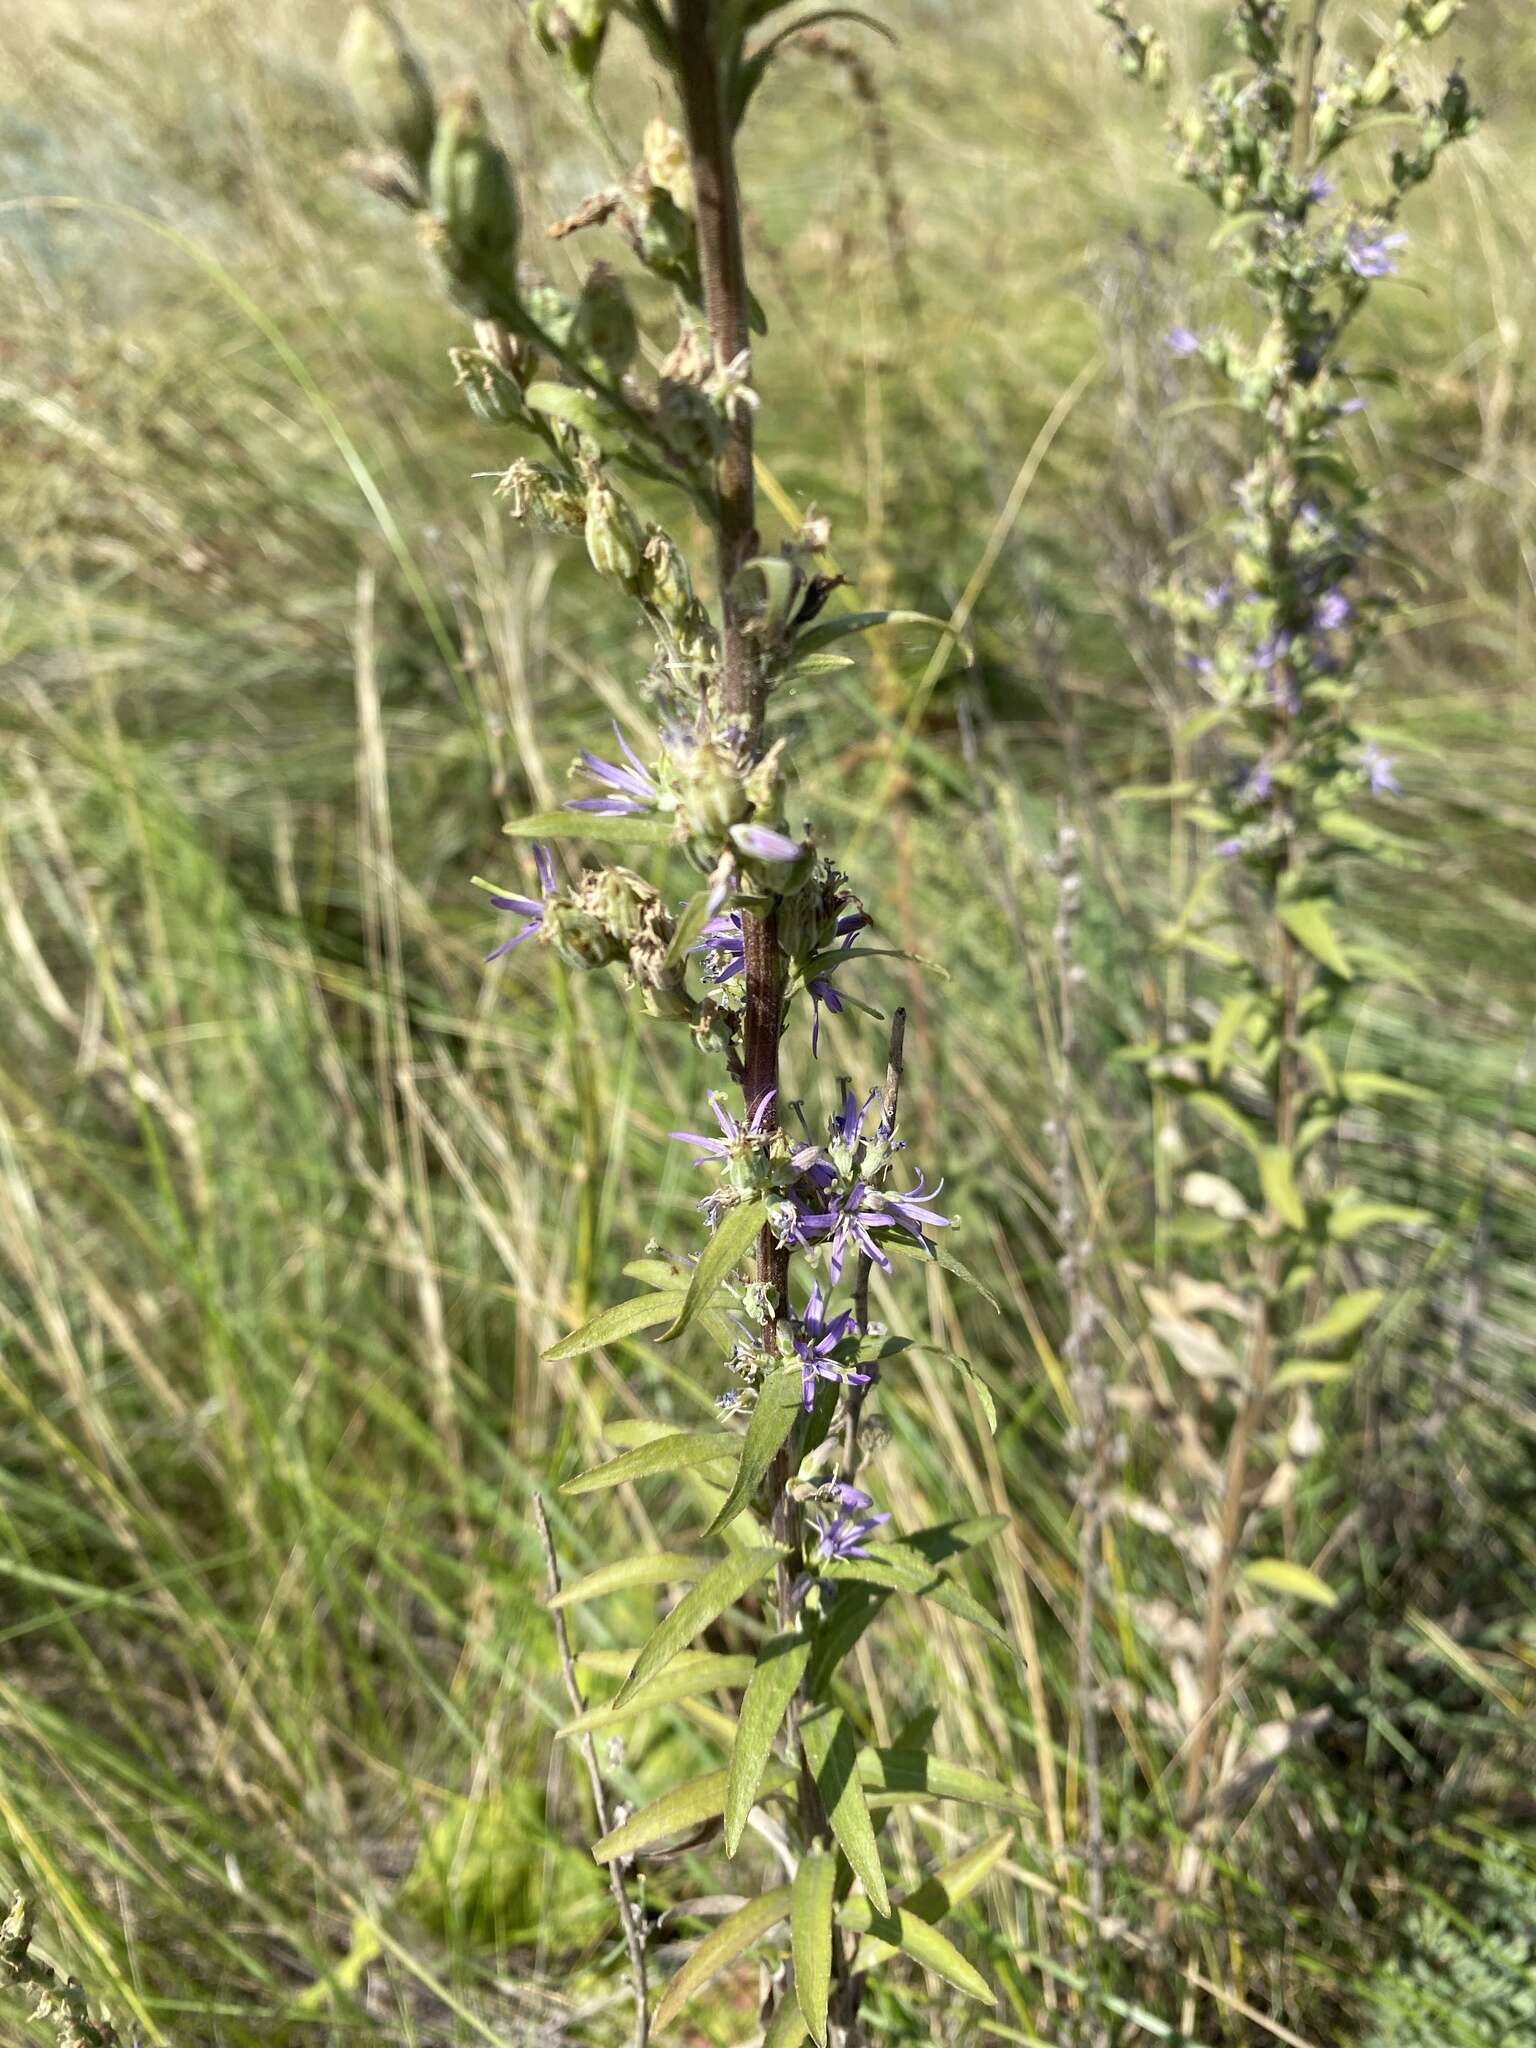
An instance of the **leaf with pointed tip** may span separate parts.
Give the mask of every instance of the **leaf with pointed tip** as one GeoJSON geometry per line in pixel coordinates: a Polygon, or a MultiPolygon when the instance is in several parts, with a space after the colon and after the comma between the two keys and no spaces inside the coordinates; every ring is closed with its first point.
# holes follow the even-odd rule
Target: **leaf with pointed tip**
{"type": "MultiPolygon", "coordinates": [[[[934,1925],[980,1887],[1002,1859],[1012,1839],[1012,1830],[1004,1830],[949,1864],[938,1869],[899,1902],[901,1911],[934,1925]]],[[[854,1965],[855,1973],[868,1971],[898,1952],[893,1946],[870,1933],[861,1940],[854,1965]]]]}
{"type": "Polygon", "coordinates": [[[852,1580],[930,1599],[958,1617],[982,1629],[1003,1647],[1013,1650],[1009,1637],[992,1616],[969,1595],[924,1560],[902,1557],[898,1545],[878,1545],[867,1559],[833,1563],[822,1568],[822,1576],[840,1581],[852,1580]]]}
{"type": "Polygon", "coordinates": [[[1319,898],[1306,898],[1278,905],[1277,912],[1280,922],[1296,941],[1326,968],[1342,979],[1352,979],[1352,970],[1348,958],[1333,929],[1325,904],[1319,898]]]}
{"type": "Polygon", "coordinates": [[[914,1241],[890,1232],[883,1239],[882,1249],[902,1257],[937,1264],[976,1289],[997,1313],[1002,1313],[997,1298],[978,1277],[953,1254],[942,1248],[920,1246],[914,1241]]]}
{"type": "Polygon", "coordinates": [[[914,1748],[892,1749],[866,1748],[859,1753],[859,1777],[867,1792],[897,1800],[929,1798],[965,1803],[1026,1816],[1037,1810],[1027,1797],[971,1769],[929,1756],[926,1751],[914,1748]]]}
{"type": "Polygon", "coordinates": [[[677,919],[673,937],[668,947],[664,963],[666,967],[680,966],[702,934],[704,926],[709,922],[712,890],[706,887],[698,891],[688,901],[677,919]]]}
{"type": "Polygon", "coordinates": [[[907,1954],[966,1995],[983,2002],[992,2002],[992,1994],[986,1983],[945,1935],[904,1906],[883,1914],[872,1910],[869,1899],[851,1899],[838,1911],[839,1924],[853,1932],[873,1934],[891,1949],[907,1954]]]}
{"type": "Polygon", "coordinates": [[[1256,1003],[1256,996],[1244,990],[1229,998],[1222,1008],[1211,1030],[1206,1050],[1206,1062],[1209,1078],[1213,1083],[1218,1080],[1227,1063],[1233,1045],[1245,1029],[1256,1003]]]}
{"type": "Polygon", "coordinates": [[[833,1921],[837,1867],[836,1858],[824,1851],[812,1850],[803,1856],[792,1887],[791,1940],[795,1979],[795,1996],[801,2013],[818,2048],[825,2048],[831,1982],[833,1921]]]}
{"type": "Polygon", "coordinates": [[[872,1823],[859,1776],[857,1743],[853,1728],[839,1708],[827,1706],[800,1723],[801,1741],[836,1840],[869,1896],[883,1912],[888,1908],[889,1898],[872,1823]]]}
{"type": "Polygon", "coordinates": [[[1321,1577],[1307,1568],[1284,1559],[1269,1558],[1253,1560],[1245,1568],[1245,1575],[1254,1584],[1268,1591],[1298,1598],[1327,1607],[1337,1606],[1338,1596],[1321,1577]]]}
{"type": "Polygon", "coordinates": [[[1364,1289],[1341,1296],[1315,1321],[1296,1333],[1293,1342],[1301,1350],[1327,1349],[1352,1339],[1375,1313],[1384,1297],[1381,1289],[1364,1289]]]}
{"type": "Polygon", "coordinates": [[[1283,1145],[1267,1145],[1261,1150],[1258,1163],[1261,1188],[1271,1208],[1281,1221],[1293,1231],[1301,1232],[1306,1229],[1307,1219],[1305,1207],[1295,1181],[1290,1151],[1283,1145]]]}
{"type": "Polygon", "coordinates": [[[781,1552],[777,1546],[764,1546],[730,1555],[706,1573],[663,1620],[646,1643],[613,1704],[623,1704],[645,1680],[655,1675],[698,1635],[777,1565],[781,1552]]]}
{"type": "MultiPolygon", "coordinates": [[[[621,1725],[645,1712],[722,1689],[734,1689],[749,1683],[756,1661],[748,1654],[730,1655],[700,1652],[680,1655],[661,1674],[639,1686],[622,1708],[611,1705],[591,1709],[557,1731],[556,1740],[603,1731],[621,1725]]],[[[591,1661],[596,1652],[583,1659],[593,1669],[601,1668],[591,1661]]],[[[623,1662],[618,1667],[620,1676],[627,1675],[623,1662]]]]}
{"type": "Polygon", "coordinates": [[[602,1567],[567,1586],[546,1604],[552,1611],[600,1598],[615,1592],[693,1579],[700,1576],[705,1567],[703,1560],[691,1555],[669,1552],[658,1552],[626,1558],[602,1567]]]}
{"type": "Polygon", "coordinates": [[[573,1358],[667,1322],[676,1317],[686,1297],[684,1288],[680,1285],[629,1298],[608,1308],[546,1350],[542,1356],[551,1361],[573,1358]]]}
{"type": "MultiPolygon", "coordinates": [[[[640,1810],[593,1845],[592,1855],[599,1864],[621,1856],[639,1853],[671,1837],[698,1827],[722,1814],[728,1772],[720,1768],[685,1783],[640,1810]]],[[[763,1794],[784,1791],[794,1783],[794,1773],[775,1761],[768,1767],[761,1790],[763,1794]]]]}
{"type": "Polygon", "coordinates": [[[912,1552],[928,1564],[935,1565],[986,1543],[1010,1526],[1011,1518],[1003,1513],[945,1522],[907,1534],[900,1540],[903,1551],[912,1552]]]}
{"type": "Polygon", "coordinates": [[[766,1221],[767,1205],[761,1197],[727,1212],[714,1231],[691,1276],[687,1293],[671,1325],[662,1332],[660,1341],[667,1342],[678,1337],[723,1284],[756,1241],[766,1221]]]}
{"type": "Polygon", "coordinates": [[[792,1994],[781,1995],[778,2007],[762,2041],[762,2048],[799,2048],[809,2037],[809,2032],[796,1999],[792,1994]]]}
{"type": "Polygon", "coordinates": [[[795,642],[795,655],[799,658],[834,644],[837,640],[884,626],[921,625],[932,628],[941,636],[952,635],[950,621],[921,612],[908,610],[874,610],[870,611],[826,614],[799,634],[795,642]]]}
{"type": "Polygon", "coordinates": [[[561,1494],[571,1496],[607,1489],[657,1474],[693,1468],[725,1460],[733,1455],[738,1439],[728,1431],[672,1434],[643,1444],[562,1484],[561,1494]]]}
{"type": "Polygon", "coordinates": [[[840,1591],[828,1614],[824,1615],[815,1630],[813,1654],[806,1680],[807,1696],[820,1703],[829,1697],[831,1682],[843,1661],[892,1596],[891,1589],[849,1585],[840,1591]]]}
{"type": "Polygon", "coordinates": [[[1328,1235],[1337,1241],[1350,1242],[1372,1229],[1382,1227],[1419,1228],[1432,1224],[1435,1220],[1430,1211],[1390,1202],[1350,1201],[1334,1206],[1328,1221],[1328,1235]]]}
{"type": "Polygon", "coordinates": [[[703,1938],[668,1985],[651,2022],[657,2033],[666,2028],[698,1992],[737,1960],[782,1920],[790,1910],[791,1888],[784,1886],[749,1902],[703,1938]]]}
{"type": "Polygon", "coordinates": [[[763,1384],[746,1430],[737,1470],[729,1494],[705,1534],[709,1537],[719,1533],[749,1505],[756,1490],[803,1411],[802,1376],[797,1366],[782,1373],[775,1373],[763,1384]]]}
{"type": "Polygon", "coordinates": [[[595,844],[661,846],[672,843],[673,829],[670,819],[646,814],[610,814],[557,810],[507,822],[502,828],[505,835],[521,839],[584,840],[595,844]]]}
{"type": "Polygon", "coordinates": [[[788,1632],[770,1638],[762,1647],[742,1701],[729,1768],[724,1814],[726,1853],[735,1856],[780,1727],[809,1661],[812,1640],[800,1632],[788,1632]]]}

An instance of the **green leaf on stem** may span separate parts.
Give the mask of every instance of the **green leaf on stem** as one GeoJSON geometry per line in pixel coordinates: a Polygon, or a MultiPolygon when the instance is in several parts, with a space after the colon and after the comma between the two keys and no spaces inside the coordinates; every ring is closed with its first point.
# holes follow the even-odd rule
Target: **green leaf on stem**
{"type": "Polygon", "coordinates": [[[677,1433],[641,1445],[604,1464],[590,1469],[561,1485],[562,1495],[576,1496],[609,1488],[662,1473],[691,1469],[730,1458],[738,1440],[731,1432],[713,1431],[698,1433],[677,1433]]]}
{"type": "Polygon", "coordinates": [[[883,1544],[872,1551],[868,1559],[837,1562],[823,1567],[822,1576],[839,1581],[850,1580],[930,1599],[950,1613],[978,1627],[1010,1652],[1014,1648],[1005,1631],[978,1602],[920,1557],[903,1557],[897,1544],[883,1544]]]}
{"type": "Polygon", "coordinates": [[[801,1741],[836,1840],[872,1902],[883,1912],[888,1909],[889,1895],[880,1862],[877,1841],[859,1775],[858,1746],[853,1727],[839,1708],[828,1706],[806,1717],[800,1724],[801,1741]]]}
{"type": "Polygon", "coordinates": [[[661,1334],[660,1342],[670,1341],[681,1335],[746,1255],[761,1233],[767,1218],[767,1204],[761,1197],[727,1212],[714,1231],[691,1276],[689,1287],[674,1320],[661,1334]]]}
{"type": "Polygon", "coordinates": [[[729,1770],[724,1814],[726,1853],[735,1856],[776,1737],[808,1664],[812,1646],[810,1637],[798,1631],[776,1635],[762,1645],[741,1705],[729,1770]]]}
{"type": "Polygon", "coordinates": [[[705,1534],[712,1537],[724,1529],[749,1505],[756,1490],[803,1411],[802,1375],[796,1366],[783,1373],[775,1373],[762,1385],[743,1440],[741,1455],[730,1492],[705,1534]]]}
{"type": "MultiPolygon", "coordinates": [[[[900,1911],[932,1925],[954,1909],[983,1884],[1002,1859],[1012,1839],[1012,1830],[1004,1830],[949,1864],[940,1867],[899,1902],[900,1911]]],[[[861,1941],[854,1964],[855,1972],[870,1970],[897,1952],[893,1946],[870,1933],[861,1941]]]]}
{"type": "Polygon", "coordinates": [[[604,1597],[615,1592],[699,1578],[705,1563],[695,1556],[670,1552],[656,1552],[629,1557],[601,1567],[567,1586],[546,1604],[552,1611],[604,1597]]]}
{"type": "Polygon", "coordinates": [[[631,434],[613,408],[594,396],[571,385],[542,380],[530,384],[523,397],[529,410],[572,427],[592,441],[603,453],[619,455],[628,452],[631,434]]]}
{"type": "Polygon", "coordinates": [[[799,2009],[818,2048],[825,2048],[832,1969],[833,1925],[837,1868],[836,1857],[821,1850],[812,1850],[804,1854],[794,1881],[791,1911],[791,1939],[795,1978],[795,1994],[799,2009]]]}
{"type": "Polygon", "coordinates": [[[932,1758],[925,1750],[866,1748],[859,1753],[858,1765],[861,1784],[880,1804],[925,1798],[959,1802],[1025,1816],[1033,1815],[1038,1809],[1027,1797],[973,1769],[932,1758]]]}
{"type": "Polygon", "coordinates": [[[597,844],[663,846],[671,843],[673,835],[671,821],[662,817],[642,815],[608,815],[557,810],[507,822],[502,828],[505,835],[521,839],[579,839],[597,844]]]}
{"type": "Polygon", "coordinates": [[[1344,1295],[1334,1302],[1321,1317],[1298,1332],[1293,1341],[1301,1349],[1328,1349],[1352,1339],[1373,1316],[1384,1297],[1381,1289],[1364,1289],[1344,1295]]]}
{"type": "Polygon", "coordinates": [[[1320,898],[1304,898],[1278,905],[1277,915],[1282,925],[1301,946],[1331,972],[1343,979],[1352,979],[1352,967],[1335,933],[1325,904],[1320,898]]]}
{"type": "Polygon", "coordinates": [[[1316,1573],[1298,1564],[1278,1558],[1252,1560],[1245,1568],[1245,1575],[1251,1583],[1267,1591],[1296,1598],[1327,1607],[1336,1606],[1339,1597],[1316,1573]]]}
{"type": "MultiPolygon", "coordinates": [[[[640,1810],[592,1846],[593,1859],[600,1863],[647,1850],[677,1834],[697,1828],[722,1814],[728,1772],[721,1768],[683,1784],[640,1810]]],[[[794,1773],[774,1761],[767,1770],[761,1790],[764,1794],[785,1791],[794,1784],[794,1773]]]]}
{"type": "MultiPolygon", "coordinates": [[[[628,1721],[645,1712],[717,1690],[732,1689],[748,1684],[756,1661],[750,1654],[722,1655],[707,1651],[679,1655],[663,1673],[639,1686],[622,1708],[610,1705],[591,1709],[557,1731],[556,1740],[609,1729],[628,1721]]],[[[628,1675],[621,1666],[620,1675],[628,1675]]]]}
{"type": "Polygon", "coordinates": [[[706,1627],[740,1599],[753,1586],[777,1566],[781,1553],[777,1546],[763,1546],[728,1556],[704,1575],[657,1627],[641,1652],[613,1704],[622,1706],[644,1681],[662,1669],[706,1627]]]}
{"type": "Polygon", "coordinates": [[[797,635],[794,649],[797,660],[831,645],[840,639],[884,626],[921,625],[933,628],[940,636],[951,635],[963,648],[964,642],[955,635],[949,621],[926,613],[908,610],[876,610],[825,615],[797,635]]]}
{"type": "Polygon", "coordinates": [[[1393,1226],[1406,1229],[1431,1225],[1435,1220],[1430,1211],[1396,1203],[1361,1200],[1342,1202],[1332,1209],[1328,1222],[1328,1235],[1337,1241],[1350,1242],[1376,1227],[1393,1226]]]}
{"type": "Polygon", "coordinates": [[[781,1887],[747,1903],[703,1939],[668,1985],[656,2009],[651,2026],[659,2033],[668,2026],[698,1992],[737,1960],[784,1919],[791,1906],[790,1887],[781,1887]]]}
{"type": "Polygon", "coordinates": [[[985,1981],[944,1934],[904,1906],[887,1912],[874,1911],[868,1899],[851,1899],[839,1910],[838,1923],[850,1931],[874,1935],[890,1949],[904,1952],[969,1997],[984,2002],[992,2003],[992,1994],[985,1981]]]}
{"type": "Polygon", "coordinates": [[[611,1306],[545,1351],[543,1357],[552,1361],[572,1358],[655,1327],[676,1317],[686,1298],[686,1289],[678,1285],[631,1298],[611,1306]]]}
{"type": "Polygon", "coordinates": [[[1306,1209],[1296,1185],[1290,1153],[1286,1147],[1278,1145],[1264,1146],[1259,1156],[1259,1178],[1264,1195],[1272,1210],[1287,1227],[1296,1232],[1305,1231],[1307,1223],[1306,1209]]]}

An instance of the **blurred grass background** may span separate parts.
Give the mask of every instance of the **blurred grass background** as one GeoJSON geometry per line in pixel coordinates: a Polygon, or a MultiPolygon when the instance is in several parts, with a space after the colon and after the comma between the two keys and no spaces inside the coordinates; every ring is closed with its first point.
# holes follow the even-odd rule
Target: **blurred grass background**
{"type": "MultiPolygon", "coordinates": [[[[529,543],[473,477],[513,455],[461,411],[443,357],[458,332],[399,221],[340,168],[355,133],[330,67],[341,5],[47,1],[1,18],[0,910],[6,998],[0,1145],[0,1872],[43,1896],[46,1943],[149,2042],[608,2041],[625,1999],[555,1671],[527,1499],[576,1468],[615,1418],[695,1415],[717,1390],[712,1361],[638,1344],[558,1367],[539,1357],[651,1241],[685,1243],[694,1188],[667,1140],[700,1082],[606,984],[572,984],[521,955],[491,973],[470,874],[515,872],[502,818],[561,800],[567,761],[610,712],[638,735],[640,650],[573,550],[529,543]]],[[[1050,850],[1063,797],[1086,840],[1089,880],[1074,1134],[1096,1193],[1117,1382],[1156,1384],[1138,1282],[1166,1268],[1174,1169],[1217,1162],[1199,1131],[1176,1138],[1121,1050],[1200,1006],[1154,944],[1192,855],[1177,818],[1116,794],[1181,773],[1186,701],[1147,595],[1173,548],[1220,511],[1232,457],[1219,416],[1186,408],[1162,335],[1214,317],[1204,215],[1169,176],[1155,109],[1120,80],[1086,7],[900,0],[898,50],[861,42],[874,95],[838,60],[791,54],[765,92],[747,150],[766,466],[787,502],[826,510],[861,602],[972,608],[977,659],[921,695],[928,647],[890,635],[796,722],[807,805],[854,858],[897,942],[948,971],[865,978],[862,995],[910,1006],[909,1133],[965,1224],[957,1247],[1002,1303],[905,1278],[906,1310],[976,1362],[999,1406],[994,1440],[966,1383],[932,1363],[889,1388],[882,1493],[902,1521],[995,1505],[1013,1526],[974,1581],[1007,1614],[1017,1665],[949,1623],[894,1613],[863,1672],[878,1727],[938,1704],[940,1747],[1015,1780],[1042,1808],[963,1937],[1004,1993],[996,2017],[950,2014],[913,1980],[878,2013],[881,2039],[1068,2043],[1101,1996],[1122,2039],[1483,2044],[1536,2041],[1536,1809],[1532,1803],[1536,1161],[1536,722],[1531,697],[1536,26],[1522,0],[1481,0],[1453,35],[1492,117],[1416,213],[1410,265],[1360,350],[1397,366],[1363,424],[1402,610],[1369,709],[1400,770],[1410,863],[1372,886],[1376,928],[1415,968],[1356,1017],[1359,1058],[1425,1091],[1352,1130],[1354,1174],[1436,1217],[1393,1264],[1387,1332],[1319,1409],[1327,1437],[1291,1508],[1294,1554],[1349,1590],[1253,1697],[1251,1721],[1325,1709],[1325,1734],[1287,1758],[1246,1817],[1176,1967],[1146,1944],[1171,1807],[1171,1681],[1158,1640],[1190,1590],[1172,1549],[1122,1525],[1099,1656],[1115,1730],[1106,1788],[1119,1927],[1085,1940],[1070,1625],[1077,1599],[1051,1203],[1050,850]]],[[[409,19],[436,72],[486,83],[535,221],[557,218],[605,176],[575,112],[497,0],[414,0],[409,19]]],[[[690,1503],[628,1492],[555,1524],[570,1572],[694,1519],[690,1503]]],[[[631,1731],[616,1779],[635,1798],[712,1761],[712,1708],[665,1710],[631,1731]]],[[[1185,83],[1215,60],[1219,8],[1160,8],[1185,83]]],[[[627,135],[656,98],[629,50],[609,62],[609,118],[627,135]]],[[[879,1026],[836,1025],[819,1081],[879,1064],[879,1026]]],[[[637,1641],[648,1595],[583,1612],[588,1648],[637,1641]]],[[[695,2016],[699,2043],[752,2038],[747,1992],[695,2016]]],[[[958,1820],[924,1811],[898,1840],[907,1855],[967,1837],[958,1820]]],[[[721,1881],[704,1850],[686,1868],[693,1896],[721,1881]]]]}

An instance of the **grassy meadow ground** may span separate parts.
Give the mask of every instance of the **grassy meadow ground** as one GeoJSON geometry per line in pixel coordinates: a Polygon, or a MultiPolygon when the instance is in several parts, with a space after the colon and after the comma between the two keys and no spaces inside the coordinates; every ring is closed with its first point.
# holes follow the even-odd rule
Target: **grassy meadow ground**
{"type": "MultiPolygon", "coordinates": [[[[567,762],[609,711],[641,732],[627,619],[595,598],[581,550],[528,542],[474,477],[515,453],[467,419],[443,362],[457,331],[398,219],[339,168],[355,137],[331,71],[340,0],[41,0],[0,10],[0,973],[0,1878],[39,1897],[43,1945],[148,2045],[617,2041],[626,1996],[554,1660],[528,1498],[579,1468],[615,1417],[696,1416],[718,1387],[710,1359],[635,1343],[564,1366],[540,1357],[654,1239],[677,1242],[696,1191],[667,1130],[696,1116],[697,1077],[600,982],[572,983],[521,954],[489,974],[472,873],[512,873],[501,820],[561,800],[567,762]]],[[[1368,907],[1408,967],[1353,1020],[1363,1058],[1424,1092],[1354,1123],[1349,1171],[1436,1219],[1367,1276],[1393,1289],[1383,1334],[1318,1408],[1326,1439],[1291,1504],[1292,1552],[1346,1590],[1336,1610],[1284,1618],[1293,1659],[1250,1720],[1322,1714],[1228,1839],[1215,1891],[1169,1965],[1147,1942],[1172,1808],[1171,1680],[1154,1641],[1190,1594],[1172,1552],[1128,1521],[1118,1530],[1100,1649],[1115,1924],[1096,1944],[1081,1911],[1082,1790],[1070,1634],[1077,1587],[1050,1186],[1052,843],[1063,798],[1086,842],[1075,1136],[1095,1190],[1113,1377],[1132,1392],[1158,1371],[1138,1282],[1166,1265],[1174,1167],[1212,1163],[1199,1131],[1165,1143],[1128,1046],[1200,1006],[1155,943],[1193,851],[1167,810],[1119,795],[1181,773],[1186,699],[1146,594],[1174,546],[1219,511],[1233,459],[1220,416],[1189,408],[1161,336],[1213,314],[1207,219],[1169,174],[1156,111],[1120,79],[1084,0],[899,0],[900,47],[869,46],[875,100],[822,58],[791,57],[766,92],[745,164],[763,344],[761,451],[775,504],[824,509],[861,599],[970,615],[975,663],[935,678],[920,638],[873,641],[800,742],[809,802],[878,891],[896,943],[943,966],[860,986],[910,1008],[908,1110],[964,1224],[958,1248],[1001,1307],[925,1268],[934,1340],[971,1358],[999,1413],[936,1361],[890,1389],[880,1486],[901,1523],[996,1506],[1013,1520],[971,1583],[1007,1617],[1017,1662],[956,1625],[893,1613],[864,1677],[880,1729],[938,1704],[937,1743],[1039,1801],[958,1937],[1000,1990],[995,2015],[955,2014],[909,1974],[876,2014],[881,2041],[1070,2043],[1103,1998],[1118,2042],[1536,2044],[1536,1824],[1529,1719],[1536,1696],[1536,648],[1535,25],[1523,0],[1480,0],[1452,38],[1493,118],[1436,185],[1369,344],[1400,369],[1361,425],[1404,603],[1368,711],[1400,765],[1405,858],[1368,907]]],[[[536,222],[557,218],[604,176],[577,118],[498,0],[414,0],[407,11],[436,71],[484,79],[536,222]]],[[[551,1510],[567,1570],[667,1538],[686,1504],[631,1490],[551,1510]]],[[[692,1704],[633,1729],[616,1780],[635,1798],[713,1762],[716,1710],[692,1704]]],[[[1168,4],[1177,81],[1212,61],[1219,9],[1168,4]]],[[[755,2038],[749,1984],[697,2012],[685,2040],[726,2048],[755,2038]]],[[[636,1641],[650,1595],[582,1611],[587,1649],[636,1641]]],[[[615,66],[612,125],[627,135],[655,102],[640,65],[615,66]]],[[[873,1069],[880,1029],[849,1016],[822,1067],[873,1069]]],[[[914,1860],[963,1833],[939,1808],[902,1824],[914,1860]]],[[[662,1962],[691,1931],[664,1917],[678,1865],[651,1879],[662,1962]]],[[[720,1888],[706,1847],[686,1868],[692,1895],[720,1888]]]]}

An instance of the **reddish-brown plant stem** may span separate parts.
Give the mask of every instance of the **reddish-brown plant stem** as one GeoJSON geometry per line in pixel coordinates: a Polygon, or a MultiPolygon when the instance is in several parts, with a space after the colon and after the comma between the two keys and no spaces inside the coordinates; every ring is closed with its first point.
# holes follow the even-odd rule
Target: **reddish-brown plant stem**
{"type": "MultiPolygon", "coordinates": [[[[675,0],[674,19],[678,72],[697,206],[700,265],[709,331],[718,367],[733,362],[749,348],[750,333],[741,218],[732,139],[723,100],[717,0],[675,0]]],[[[721,667],[717,685],[720,710],[739,732],[753,761],[762,754],[766,688],[763,671],[737,604],[737,577],[757,547],[751,409],[739,403],[729,416],[715,467],[716,553],[720,593],[721,667]]],[[[748,1110],[772,1093],[776,1124],[785,977],[775,915],[744,914],[743,1095],[748,1110]]],[[[781,1454],[770,1472],[773,1532],[787,1546],[795,1535],[787,1454],[781,1454]]],[[[766,1229],[757,1248],[757,1276],[783,1305],[788,1256],[766,1229]]],[[[789,1619],[790,1574],[787,1563],[779,1572],[780,1621],[789,1619]]]]}

